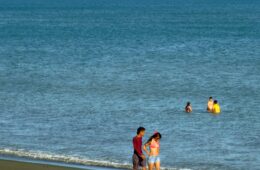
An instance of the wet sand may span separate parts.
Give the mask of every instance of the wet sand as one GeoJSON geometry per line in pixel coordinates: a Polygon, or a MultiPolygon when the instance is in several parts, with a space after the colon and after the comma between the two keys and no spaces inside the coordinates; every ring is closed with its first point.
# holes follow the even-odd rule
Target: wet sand
{"type": "Polygon", "coordinates": [[[119,168],[106,167],[98,166],[82,165],[76,164],[72,164],[59,162],[51,161],[37,160],[24,158],[14,157],[4,156],[4,157],[0,155],[0,170],[127,170],[124,168],[125,169],[119,168]]]}
{"type": "Polygon", "coordinates": [[[3,170],[85,170],[87,169],[75,168],[74,168],[62,166],[51,165],[45,164],[36,163],[24,162],[9,160],[0,160],[0,169],[3,170]]]}

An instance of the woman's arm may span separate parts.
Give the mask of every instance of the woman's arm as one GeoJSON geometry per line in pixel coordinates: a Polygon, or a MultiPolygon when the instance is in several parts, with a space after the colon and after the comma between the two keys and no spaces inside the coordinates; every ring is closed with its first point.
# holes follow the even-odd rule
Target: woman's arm
{"type": "Polygon", "coordinates": [[[146,143],[143,147],[144,152],[145,151],[148,156],[149,156],[149,151],[148,153],[147,147],[150,146],[150,142],[146,143]]]}

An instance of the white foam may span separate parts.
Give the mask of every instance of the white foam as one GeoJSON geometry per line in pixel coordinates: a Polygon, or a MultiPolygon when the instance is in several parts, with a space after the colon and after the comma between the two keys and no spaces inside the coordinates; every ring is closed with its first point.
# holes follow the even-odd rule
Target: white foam
{"type": "MultiPolygon", "coordinates": [[[[92,166],[96,166],[107,167],[116,168],[131,169],[132,167],[133,166],[128,163],[119,163],[101,160],[93,160],[85,158],[78,157],[74,156],[62,155],[50,153],[39,151],[29,151],[21,149],[16,149],[18,150],[6,148],[1,149],[0,147],[0,154],[4,155],[15,156],[25,158],[29,158],[39,160],[43,160],[60,162],[76,164],[92,166]]],[[[165,170],[192,170],[190,169],[181,169],[169,167],[163,167],[160,169],[165,170]]]]}
{"type": "Polygon", "coordinates": [[[124,168],[128,169],[130,166],[130,165],[126,163],[124,164],[113,162],[98,160],[92,160],[90,159],[73,156],[61,155],[55,154],[39,151],[28,151],[21,149],[17,150],[4,148],[5,149],[0,149],[0,154],[5,155],[9,155],[21,157],[25,158],[29,158],[42,160],[55,161],[69,163],[85,165],[99,166],[110,167],[120,168],[124,168]]]}

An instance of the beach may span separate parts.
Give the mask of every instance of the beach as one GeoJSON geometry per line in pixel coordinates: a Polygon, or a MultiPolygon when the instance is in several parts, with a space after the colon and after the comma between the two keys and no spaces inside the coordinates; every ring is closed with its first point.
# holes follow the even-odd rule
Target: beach
{"type": "Polygon", "coordinates": [[[0,159],[0,169],[3,170],[115,170],[116,168],[101,167],[95,166],[76,165],[69,164],[63,163],[46,161],[34,160],[22,160],[16,159],[18,160],[12,159],[0,159]]]}
{"type": "Polygon", "coordinates": [[[0,169],[7,170],[40,170],[84,170],[80,168],[73,168],[61,166],[50,165],[44,164],[32,163],[26,162],[22,162],[10,160],[0,160],[0,169]]]}

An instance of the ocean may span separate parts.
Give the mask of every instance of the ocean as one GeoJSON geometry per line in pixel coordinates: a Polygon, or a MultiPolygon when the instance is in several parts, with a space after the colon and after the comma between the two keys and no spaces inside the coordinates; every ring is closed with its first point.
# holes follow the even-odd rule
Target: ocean
{"type": "Polygon", "coordinates": [[[162,133],[161,148],[161,165],[164,169],[215,170],[260,170],[260,164],[260,10],[260,1],[256,0],[159,0],[26,0],[0,1],[0,155],[9,156],[109,167],[131,168],[132,140],[139,125],[147,128],[144,143],[155,130],[162,133]],[[207,102],[209,95],[219,101],[222,111],[221,115],[215,116],[206,111],[207,102]],[[189,101],[193,104],[193,111],[190,115],[184,112],[185,103],[189,101]]]}

